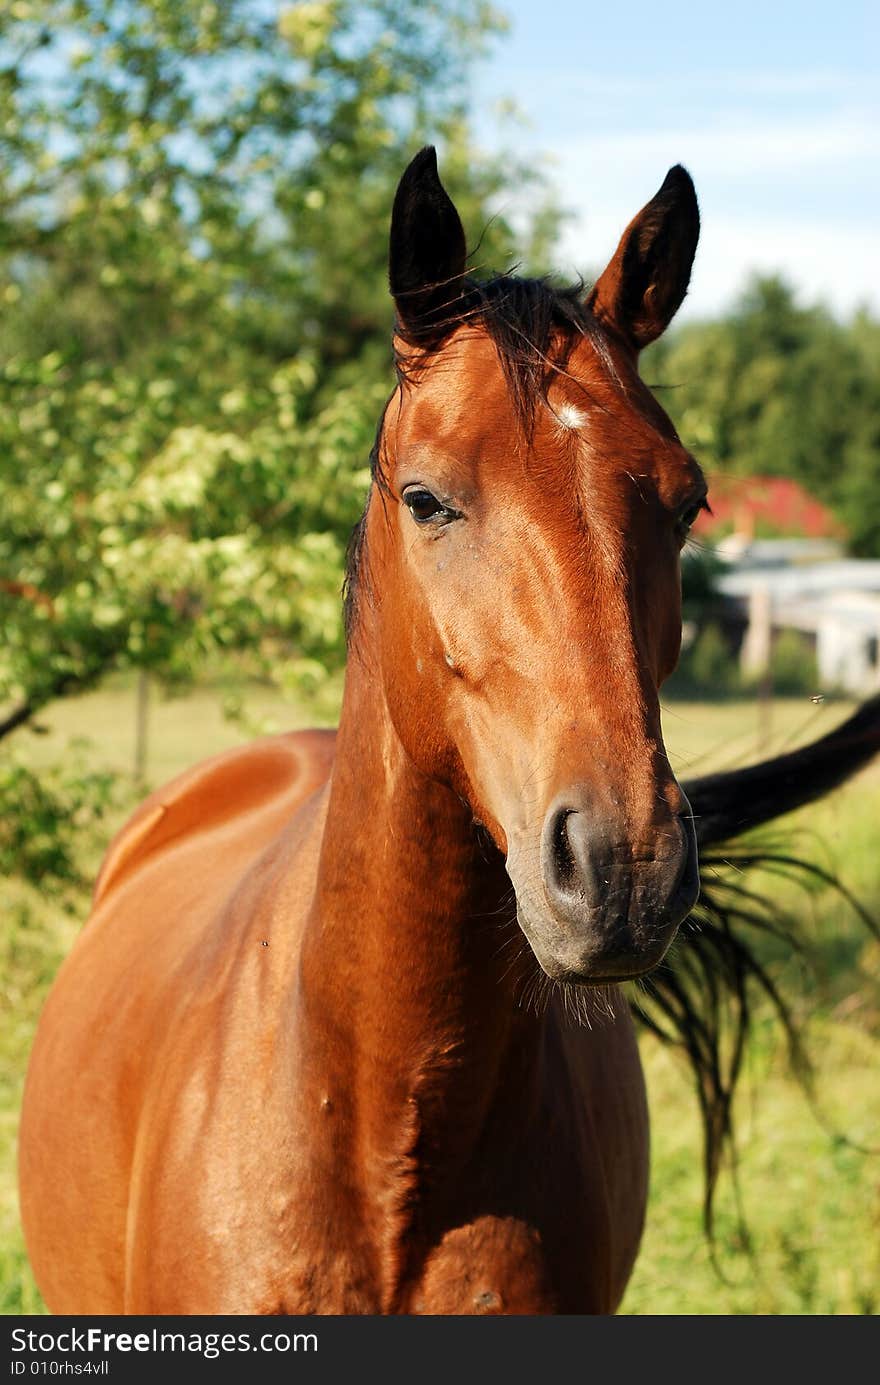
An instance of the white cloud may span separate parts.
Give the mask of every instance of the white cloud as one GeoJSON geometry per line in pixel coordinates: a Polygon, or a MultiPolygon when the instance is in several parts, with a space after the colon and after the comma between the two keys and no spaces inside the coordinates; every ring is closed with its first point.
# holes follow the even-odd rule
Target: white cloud
{"type": "Polygon", "coordinates": [[[720,101],[765,96],[771,98],[806,96],[815,98],[851,101],[857,96],[870,100],[876,99],[876,77],[837,69],[765,70],[743,71],[719,69],[687,72],[685,79],[676,81],[665,72],[654,77],[627,77],[587,71],[580,66],[565,69],[557,60],[551,73],[537,69],[531,63],[526,74],[505,66],[498,80],[510,84],[512,79],[550,82],[554,91],[573,85],[583,98],[600,97],[610,102],[618,100],[630,103],[635,98],[666,104],[672,99],[703,102],[709,96],[715,106],[720,101]]]}
{"type": "MultiPolygon", "coordinates": [[[[859,226],[805,224],[797,219],[771,221],[764,217],[706,216],[704,211],[702,234],[689,294],[681,313],[682,317],[711,315],[731,305],[752,273],[778,273],[795,287],[803,302],[822,301],[843,317],[865,304],[880,313],[880,293],[874,273],[878,252],[876,232],[859,226]]],[[[609,212],[572,222],[563,238],[558,267],[564,277],[587,271],[597,272],[607,263],[632,212],[632,207],[619,215],[609,212]]]]}
{"type": "Polygon", "coordinates": [[[701,129],[691,125],[662,129],[638,130],[599,134],[556,146],[554,157],[561,171],[591,170],[594,178],[604,171],[618,176],[622,169],[629,175],[644,166],[655,177],[664,164],[682,162],[694,171],[702,169],[713,179],[780,171],[788,177],[809,170],[853,160],[877,160],[878,146],[876,126],[862,110],[849,110],[825,119],[768,122],[757,119],[723,122],[701,129]]]}
{"type": "Polygon", "coordinates": [[[826,119],[760,121],[749,119],[697,129],[685,126],[599,134],[558,145],[549,171],[562,203],[574,214],[563,234],[559,270],[596,270],[608,261],[627,222],[658,187],[670,165],[683,162],[694,177],[701,203],[702,237],[691,291],[683,314],[708,314],[728,305],[753,271],[781,273],[795,285],[804,300],[822,299],[842,315],[864,302],[880,310],[877,264],[879,244],[875,221],[867,219],[863,186],[878,158],[878,141],[863,112],[848,109],[826,119]],[[833,178],[835,190],[821,194],[833,178]]]}
{"type": "Polygon", "coordinates": [[[763,217],[748,218],[716,217],[705,226],[689,295],[681,314],[689,316],[709,315],[729,305],[741,290],[751,272],[778,273],[794,285],[803,302],[822,301],[841,316],[848,316],[858,307],[866,305],[880,313],[880,296],[872,270],[877,258],[877,233],[859,226],[806,224],[796,221],[769,221],[763,217]]]}

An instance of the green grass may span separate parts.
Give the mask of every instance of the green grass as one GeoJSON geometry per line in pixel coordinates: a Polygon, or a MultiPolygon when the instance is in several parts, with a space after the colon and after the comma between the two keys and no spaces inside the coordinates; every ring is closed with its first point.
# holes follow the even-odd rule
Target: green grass
{"type": "Polygon", "coordinates": [[[634,1314],[875,1314],[880,1306],[880,1153],[864,1152],[880,1145],[880,1096],[877,1079],[880,1039],[834,1018],[816,1017],[812,1028],[818,1111],[813,1111],[788,1073],[779,1037],[759,1026],[749,1054],[748,1073],[738,1104],[738,1182],[742,1206],[737,1209],[731,1177],[723,1178],[716,1215],[715,1256],[701,1229],[698,1115],[687,1076],[674,1055],[648,1039],[642,1043],[652,1115],[652,1176],[646,1235],[621,1311],[634,1314]]]}
{"type": "MultiPolygon", "coordinates": [[[[756,1022],[738,1106],[739,1144],[738,1184],[749,1236],[745,1239],[730,1176],[724,1175],[719,1196],[714,1265],[701,1225],[702,1177],[698,1111],[684,1062],[646,1036],[642,1043],[652,1114],[652,1184],[646,1236],[622,1311],[639,1314],[849,1314],[878,1312],[880,1296],[880,1152],[880,1111],[880,949],[860,932],[846,908],[824,891],[805,896],[767,880],[788,905],[800,909],[818,961],[818,976],[805,986],[785,957],[773,962],[800,1017],[808,1022],[816,1073],[815,1109],[788,1072],[779,1032],[762,1013],[756,1022]]],[[[34,1027],[47,986],[76,934],[85,907],[80,899],[73,914],[17,882],[7,881],[0,916],[0,1005],[0,1310],[6,1313],[45,1312],[29,1271],[18,1222],[14,1169],[16,1128],[22,1081],[34,1027]]],[[[774,703],[770,723],[754,703],[669,703],[663,723],[673,765],[681,777],[753,759],[819,736],[844,717],[846,705],[803,700],[774,703]]],[[[150,716],[148,782],[155,786],[196,761],[260,732],[334,720],[338,685],[316,706],[292,708],[264,689],[251,690],[246,724],[224,721],[219,694],[206,688],[171,700],[154,697],[150,716]]],[[[836,870],[866,903],[880,913],[880,763],[827,800],[786,820],[802,853],[836,870]]],[[[133,784],[135,712],[133,689],[123,683],[56,705],[43,715],[43,734],[19,733],[16,745],[36,768],[64,756],[71,736],[86,738],[90,767],[115,769],[131,788],[106,823],[106,836],[118,826],[142,790],[133,784]]],[[[94,872],[97,853],[84,866],[94,872]]]]}
{"type": "MultiPolygon", "coordinates": [[[[864,1314],[880,1310],[880,962],[880,949],[855,923],[851,911],[827,891],[804,893],[764,877],[764,883],[786,907],[801,912],[817,975],[804,978],[791,958],[776,957],[774,970],[806,1031],[815,1084],[812,1104],[790,1073],[780,1030],[762,1012],[753,1032],[737,1106],[738,1160],[736,1185],[728,1174],[721,1182],[714,1252],[700,1232],[699,1116],[684,1064],[648,1036],[641,1041],[652,1115],[652,1171],[650,1204],[642,1249],[622,1310],[638,1314],[864,1314]]],[[[672,764],[681,778],[776,753],[825,734],[851,710],[842,703],[812,704],[805,699],[777,701],[768,714],[754,703],[670,704],[663,715],[672,764]]],[[[837,793],[788,817],[782,825],[794,848],[806,858],[833,871],[880,918],[880,763],[875,762],[837,793]]]]}

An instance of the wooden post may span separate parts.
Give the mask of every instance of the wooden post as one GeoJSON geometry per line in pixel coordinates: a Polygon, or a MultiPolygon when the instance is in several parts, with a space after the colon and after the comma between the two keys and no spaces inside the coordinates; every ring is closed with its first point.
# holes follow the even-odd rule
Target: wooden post
{"type": "Polygon", "coordinates": [[[769,747],[772,731],[772,702],[773,694],[771,661],[772,649],[772,599],[768,587],[761,585],[755,587],[749,596],[749,623],[740,656],[742,673],[747,677],[757,677],[758,721],[758,737],[759,749],[763,752],[769,747]]]}
{"type": "Polygon", "coordinates": [[[749,622],[740,652],[741,672],[747,677],[763,678],[769,669],[771,657],[772,637],[772,603],[769,589],[762,584],[752,590],[749,596],[748,608],[749,622]]]}
{"type": "Polygon", "coordinates": [[[761,754],[769,751],[772,738],[773,682],[772,670],[769,664],[758,685],[758,744],[761,754]]]}
{"type": "Polygon", "coordinates": [[[138,784],[144,785],[146,781],[147,769],[148,743],[149,693],[150,689],[149,676],[145,670],[141,669],[138,674],[136,701],[136,730],[134,775],[138,784]]]}

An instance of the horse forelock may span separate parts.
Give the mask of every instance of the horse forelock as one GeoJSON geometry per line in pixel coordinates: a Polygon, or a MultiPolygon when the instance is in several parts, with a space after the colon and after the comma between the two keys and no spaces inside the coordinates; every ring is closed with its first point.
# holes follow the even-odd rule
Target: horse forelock
{"type": "Polygon", "coordinates": [[[584,303],[584,283],[558,286],[548,278],[527,278],[502,273],[486,281],[464,279],[460,293],[434,325],[429,336],[413,332],[399,318],[396,325],[395,365],[400,384],[417,380],[452,334],[462,327],[472,327],[488,336],[495,347],[508,387],[516,419],[527,436],[531,435],[537,408],[544,399],[552,376],[565,370],[572,348],[579,339],[589,337],[608,366],[610,362],[603,330],[584,303]]]}

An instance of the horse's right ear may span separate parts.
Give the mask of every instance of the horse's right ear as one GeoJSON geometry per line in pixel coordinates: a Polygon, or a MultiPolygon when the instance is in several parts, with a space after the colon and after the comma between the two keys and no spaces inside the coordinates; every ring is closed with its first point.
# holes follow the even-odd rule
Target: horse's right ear
{"type": "Polygon", "coordinates": [[[417,154],[401,177],[394,201],[390,233],[389,281],[403,335],[416,340],[428,340],[440,331],[461,295],[466,263],[466,242],[459,215],[439,179],[435,149],[428,145],[417,154]]]}
{"type": "Polygon", "coordinates": [[[636,354],[663,332],[680,306],[687,291],[699,236],[700,222],[697,200],[692,180],[684,168],[678,165],[670,169],[660,189],[628,226],[611,261],[596,283],[586,303],[594,315],[617,330],[636,354]]]}

